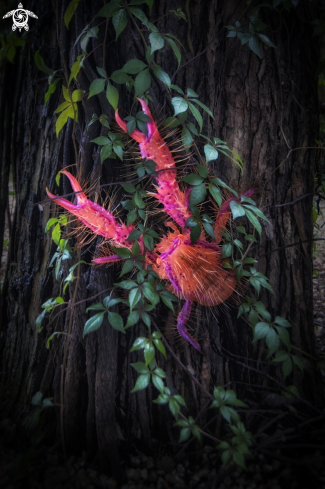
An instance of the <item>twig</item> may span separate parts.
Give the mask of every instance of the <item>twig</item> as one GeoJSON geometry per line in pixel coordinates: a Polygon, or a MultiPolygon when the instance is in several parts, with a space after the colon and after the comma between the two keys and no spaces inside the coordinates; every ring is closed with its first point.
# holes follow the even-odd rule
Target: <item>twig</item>
{"type": "Polygon", "coordinates": [[[313,195],[317,195],[324,199],[325,197],[323,196],[318,192],[313,192],[306,194],[302,196],[291,202],[286,203],[277,205],[275,207],[277,208],[286,206],[293,205],[298,202],[309,196],[313,195]]]}
{"type": "MultiPolygon", "coordinates": [[[[174,359],[178,364],[187,374],[190,378],[211,400],[215,400],[214,396],[208,391],[205,388],[196,378],[194,375],[192,375],[186,367],[176,355],[163,335],[162,338],[163,342],[170,353],[174,359]]],[[[159,328],[153,319],[151,318],[152,323],[154,327],[157,331],[161,333],[159,328]]]]}

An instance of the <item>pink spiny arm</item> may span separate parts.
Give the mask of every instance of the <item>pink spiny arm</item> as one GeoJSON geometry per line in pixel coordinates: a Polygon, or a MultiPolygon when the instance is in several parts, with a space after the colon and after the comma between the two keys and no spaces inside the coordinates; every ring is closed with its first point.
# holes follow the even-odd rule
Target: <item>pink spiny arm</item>
{"type": "MultiPolygon", "coordinates": [[[[185,194],[180,189],[176,178],[177,172],[174,159],[166,143],[161,137],[147,105],[143,100],[138,99],[141,104],[143,112],[151,118],[151,121],[146,123],[148,130],[148,137],[136,128],[131,134],[131,137],[136,140],[139,144],[141,155],[144,159],[151,159],[156,163],[158,173],[156,179],[158,184],[157,189],[157,194],[152,194],[164,205],[164,211],[172,217],[181,228],[185,228],[185,223],[188,217],[193,215],[188,209],[189,193],[185,194]]],[[[127,133],[127,125],[120,117],[117,110],[115,116],[117,122],[122,129],[127,133]]]]}
{"type": "MultiPolygon", "coordinates": [[[[113,215],[108,211],[96,203],[89,200],[84,193],[80,185],[73,175],[63,169],[60,173],[64,174],[69,178],[72,188],[76,193],[77,203],[76,205],[63,198],[55,196],[47,189],[46,189],[48,197],[52,199],[54,202],[67,210],[76,217],[84,224],[95,233],[108,239],[112,240],[117,244],[124,247],[131,248],[133,243],[126,240],[130,233],[135,229],[133,225],[126,226],[126,225],[117,223],[113,215]]],[[[118,261],[111,257],[107,257],[107,262],[112,261],[118,261]]],[[[103,258],[99,258],[95,260],[98,263],[103,263],[103,258]]]]}

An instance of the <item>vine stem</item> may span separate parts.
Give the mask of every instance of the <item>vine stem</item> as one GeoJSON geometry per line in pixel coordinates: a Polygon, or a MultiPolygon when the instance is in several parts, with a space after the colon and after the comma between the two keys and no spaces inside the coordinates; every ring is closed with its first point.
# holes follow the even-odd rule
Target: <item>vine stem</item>
{"type": "MultiPolygon", "coordinates": [[[[163,342],[170,353],[174,359],[178,364],[187,374],[191,379],[206,395],[208,397],[213,400],[215,400],[214,396],[198,381],[194,375],[192,375],[186,367],[176,355],[163,335],[162,334],[162,338],[163,342]]],[[[158,326],[152,318],[151,317],[151,321],[155,329],[156,329],[160,334],[161,332],[158,326]]]]}
{"type": "MultiPolygon", "coordinates": [[[[72,326],[73,316],[73,311],[75,304],[76,296],[78,289],[80,278],[80,264],[78,262],[76,283],[70,308],[70,313],[68,329],[67,335],[68,335],[65,346],[63,360],[61,367],[61,375],[60,396],[61,400],[60,415],[60,426],[62,446],[65,460],[67,461],[67,454],[64,435],[64,380],[65,366],[70,342],[72,326]]],[[[80,261],[80,252],[79,248],[77,252],[78,256],[78,261],[80,261]]]]}
{"type": "Polygon", "coordinates": [[[143,43],[147,50],[148,46],[146,42],[142,32],[139,28],[132,14],[126,1],[124,2],[125,6],[125,7],[137,31],[141,38],[143,43]]]}

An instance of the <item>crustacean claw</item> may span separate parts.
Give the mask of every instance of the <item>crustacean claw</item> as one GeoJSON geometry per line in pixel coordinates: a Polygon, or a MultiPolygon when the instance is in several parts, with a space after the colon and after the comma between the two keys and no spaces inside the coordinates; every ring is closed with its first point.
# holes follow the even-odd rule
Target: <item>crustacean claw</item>
{"type": "Polygon", "coordinates": [[[98,204],[88,199],[87,198],[76,178],[67,171],[62,169],[61,173],[68,177],[74,191],[76,192],[77,204],[73,204],[69,201],[63,198],[56,196],[46,189],[48,197],[75,216],[88,228],[97,234],[106,238],[114,240],[118,244],[129,248],[132,246],[132,242],[126,240],[131,232],[135,229],[133,225],[127,226],[123,224],[118,224],[113,215],[108,211],[98,204]]]}

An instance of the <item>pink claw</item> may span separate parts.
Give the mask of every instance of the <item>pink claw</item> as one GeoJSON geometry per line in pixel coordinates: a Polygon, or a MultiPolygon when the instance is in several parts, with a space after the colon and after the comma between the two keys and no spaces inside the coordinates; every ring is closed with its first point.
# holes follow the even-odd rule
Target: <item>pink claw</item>
{"type": "Polygon", "coordinates": [[[152,119],[152,121],[145,123],[147,124],[148,132],[148,139],[149,141],[157,129],[157,127],[154,121],[151,113],[147,105],[142,99],[138,98],[137,99],[140,103],[142,107],[143,112],[147,115],[152,119]]]}
{"type": "MultiPolygon", "coordinates": [[[[137,129],[135,129],[131,134],[130,136],[136,141],[139,143],[141,143],[145,141],[146,139],[146,135],[137,129]]],[[[127,123],[119,116],[118,109],[117,109],[115,113],[115,117],[116,121],[122,130],[127,133],[127,123]]]]}

